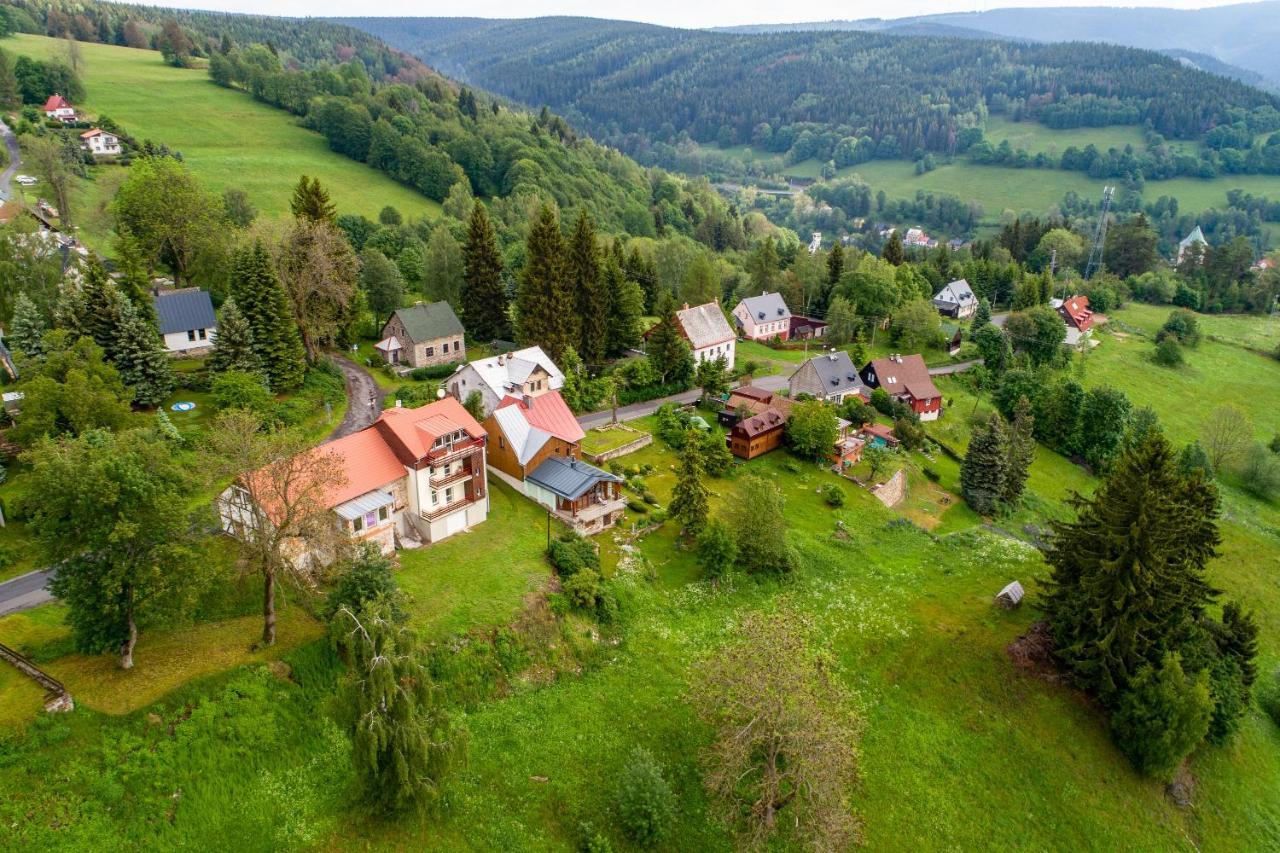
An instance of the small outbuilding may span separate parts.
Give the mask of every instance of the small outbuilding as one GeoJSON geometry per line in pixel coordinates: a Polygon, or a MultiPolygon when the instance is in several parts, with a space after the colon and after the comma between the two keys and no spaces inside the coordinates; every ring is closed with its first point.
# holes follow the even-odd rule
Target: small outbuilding
{"type": "Polygon", "coordinates": [[[1006,609],[1013,609],[1019,606],[1025,594],[1022,585],[1017,581],[1013,581],[1003,588],[997,595],[995,599],[997,604],[1006,609]]]}

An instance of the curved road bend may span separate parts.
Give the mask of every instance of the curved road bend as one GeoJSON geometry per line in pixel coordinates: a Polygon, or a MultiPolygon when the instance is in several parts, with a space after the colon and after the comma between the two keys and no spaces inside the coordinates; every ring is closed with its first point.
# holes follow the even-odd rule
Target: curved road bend
{"type": "Polygon", "coordinates": [[[373,424],[382,410],[382,404],[387,392],[383,390],[369,372],[359,365],[344,356],[334,354],[330,357],[343,374],[348,402],[347,409],[342,421],[325,441],[327,442],[348,436],[373,424]]]}
{"type": "Polygon", "coordinates": [[[0,136],[6,145],[8,154],[8,164],[0,174],[0,202],[12,198],[11,187],[11,181],[21,164],[19,143],[16,136],[4,122],[0,119],[0,136]]]}

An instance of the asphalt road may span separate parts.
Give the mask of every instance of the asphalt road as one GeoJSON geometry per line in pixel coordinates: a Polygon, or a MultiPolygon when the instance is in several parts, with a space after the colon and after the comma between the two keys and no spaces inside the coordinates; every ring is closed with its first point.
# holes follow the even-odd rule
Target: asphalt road
{"type": "Polygon", "coordinates": [[[11,199],[11,179],[21,164],[19,144],[16,136],[1,119],[0,122],[0,134],[8,150],[8,166],[0,174],[0,201],[11,199]]]}
{"type": "MultiPolygon", "coordinates": [[[[653,400],[628,405],[618,409],[618,421],[622,422],[654,414],[660,406],[667,403],[686,404],[696,402],[702,394],[698,388],[679,394],[653,400]]],[[[751,385],[770,391],[779,391],[787,386],[787,375],[777,374],[754,378],[751,385]]],[[[607,409],[603,411],[578,416],[578,420],[584,429],[590,429],[605,425],[612,421],[612,411],[607,409]]]]}
{"type": "Polygon", "coordinates": [[[0,584],[0,615],[29,609],[52,600],[52,597],[46,588],[51,572],[47,570],[39,570],[22,575],[0,584]]]}

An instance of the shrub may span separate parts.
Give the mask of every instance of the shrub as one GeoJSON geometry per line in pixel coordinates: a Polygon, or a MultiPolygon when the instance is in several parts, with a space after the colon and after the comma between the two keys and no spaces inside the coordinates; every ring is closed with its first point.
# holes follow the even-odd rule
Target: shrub
{"type": "Polygon", "coordinates": [[[645,846],[654,844],[665,834],[674,818],[676,803],[675,795],[665,779],[662,766],[646,749],[637,746],[633,751],[620,777],[617,800],[622,832],[634,843],[645,846]]]}
{"type": "Polygon", "coordinates": [[[644,491],[642,494],[642,500],[646,503],[654,506],[658,505],[658,500],[654,494],[648,491],[644,491]]]}
{"type": "Polygon", "coordinates": [[[894,433],[900,441],[905,450],[917,450],[923,447],[927,439],[927,434],[915,419],[899,417],[894,422],[894,433]]]}
{"type": "Polygon", "coordinates": [[[784,462],[784,467],[789,473],[796,474],[802,473],[803,469],[801,465],[796,461],[792,459],[789,459],[784,462]]]}
{"type": "Polygon", "coordinates": [[[1176,367],[1185,363],[1178,341],[1175,337],[1169,336],[1162,339],[1156,346],[1153,358],[1156,364],[1167,367],[1176,367]]]}
{"type": "Polygon", "coordinates": [[[845,495],[843,490],[837,485],[833,483],[829,483],[823,487],[823,497],[827,504],[832,507],[842,507],[845,503],[845,495]]]}
{"type": "Polygon", "coordinates": [[[326,620],[331,620],[344,605],[358,614],[365,603],[381,598],[389,604],[391,617],[397,621],[403,621],[407,615],[403,610],[399,588],[393,575],[391,562],[373,544],[365,544],[358,555],[342,569],[326,600],[323,615],[326,620]]]}
{"type": "Polygon", "coordinates": [[[1172,337],[1180,343],[1189,347],[1196,347],[1201,339],[1201,334],[1195,313],[1184,308],[1173,310],[1155,338],[1159,343],[1172,337]]]}
{"type": "Polygon", "coordinates": [[[732,532],[723,520],[713,518],[709,521],[699,537],[697,544],[697,556],[699,564],[707,578],[716,581],[731,569],[738,557],[738,548],[732,532]]]}
{"type": "Polygon", "coordinates": [[[925,477],[932,482],[939,482],[940,478],[940,474],[932,468],[927,467],[923,467],[922,472],[925,477]]]}
{"type": "Polygon", "coordinates": [[[1167,780],[1207,733],[1213,708],[1207,673],[1202,672],[1195,680],[1186,677],[1177,655],[1168,655],[1158,670],[1147,665],[1139,671],[1124,694],[1112,719],[1112,732],[1117,744],[1139,771],[1147,775],[1167,780]]]}
{"type": "Polygon", "coordinates": [[[893,405],[895,401],[890,397],[887,391],[883,388],[875,388],[870,395],[870,405],[877,411],[887,416],[892,415],[894,409],[893,405]]]}
{"type": "Polygon", "coordinates": [[[1265,446],[1259,443],[1252,446],[1246,454],[1238,472],[1241,480],[1241,485],[1247,492],[1263,500],[1273,500],[1280,492],[1280,458],[1265,446]]]}
{"type": "Polygon", "coordinates": [[[409,377],[416,381],[423,381],[446,378],[456,371],[458,364],[456,363],[419,367],[414,369],[409,372],[409,377]]]}
{"type": "Polygon", "coordinates": [[[568,578],[582,571],[594,571],[598,573],[600,566],[599,557],[591,542],[571,532],[552,542],[548,552],[550,561],[562,578],[568,578]]]}
{"type": "Polygon", "coordinates": [[[215,403],[220,409],[241,408],[260,414],[269,411],[273,403],[272,397],[263,379],[258,375],[242,371],[228,371],[218,375],[212,382],[210,390],[215,403]]]}
{"type": "Polygon", "coordinates": [[[564,579],[562,584],[563,592],[574,607],[585,610],[594,610],[598,594],[600,589],[601,577],[597,571],[590,569],[583,569],[564,579]]]}
{"type": "Polygon", "coordinates": [[[629,500],[627,504],[628,508],[633,511],[639,513],[648,513],[649,509],[648,505],[640,501],[634,500],[629,500]]]}
{"type": "Polygon", "coordinates": [[[1272,720],[1276,726],[1280,726],[1280,669],[1277,669],[1271,676],[1258,686],[1257,691],[1258,702],[1260,707],[1272,720]]]}

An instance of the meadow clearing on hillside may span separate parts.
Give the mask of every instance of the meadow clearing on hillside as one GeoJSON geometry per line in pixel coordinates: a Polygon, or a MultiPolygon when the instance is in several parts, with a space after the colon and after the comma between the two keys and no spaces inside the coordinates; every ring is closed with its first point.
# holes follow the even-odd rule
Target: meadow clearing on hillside
{"type": "MultiPolygon", "coordinates": [[[[396,206],[405,217],[437,216],[439,205],[372,168],[331,151],[323,136],[300,126],[294,116],[254,100],[250,95],[213,85],[205,69],[180,69],[164,64],[159,52],[80,42],[87,102],[79,105],[92,114],[109,116],[140,141],[149,139],[181,152],[194,174],[217,194],[229,186],[244,189],[263,217],[287,216],[292,189],[302,173],[320,178],[340,212],[363,214],[374,219],[385,205],[396,206]]],[[[93,210],[108,201],[122,170],[107,166],[94,168],[82,194],[81,210],[93,210]]],[[[4,50],[39,58],[58,57],[66,52],[63,40],[31,35],[18,35],[3,41],[4,50]]],[[[85,222],[90,242],[103,243],[106,232],[101,224],[85,222]]]]}
{"type": "MultiPolygon", "coordinates": [[[[566,849],[579,845],[588,825],[625,850],[614,807],[617,776],[633,746],[644,745],[660,759],[681,806],[662,850],[732,850],[732,836],[709,818],[699,755],[711,737],[688,701],[699,661],[725,643],[743,616],[787,605],[811,621],[841,680],[854,691],[866,722],[855,802],[868,849],[1273,849],[1280,845],[1280,733],[1257,709],[1248,714],[1235,741],[1193,756],[1194,807],[1178,808],[1158,783],[1138,776],[1111,743],[1103,716],[1080,694],[1018,671],[1004,649],[1038,617],[1034,602],[1046,565],[1031,545],[987,528],[958,498],[958,465],[945,457],[904,456],[911,488],[906,504],[890,510],[857,485],[779,450],[709,481],[713,510],[733,503],[745,473],[760,473],[781,488],[801,569],[781,582],[732,577],[713,590],[670,522],[632,543],[624,532],[653,515],[629,510],[627,526],[596,538],[624,606],[620,627],[566,622],[554,644],[595,648],[590,663],[511,680],[502,695],[467,705],[468,762],[448,783],[438,812],[391,822],[369,820],[353,809],[346,736],[328,719],[339,663],[322,640],[283,654],[288,668],[240,667],[185,683],[152,704],[121,716],[98,713],[92,700],[73,715],[40,719],[7,742],[10,761],[0,764],[0,785],[13,792],[0,811],[17,844],[33,848],[117,841],[140,846],[190,846],[215,837],[247,850],[364,845],[372,849],[566,849]],[[1013,578],[1026,584],[1031,601],[1011,613],[992,606],[992,595],[1013,578]],[[844,506],[832,509],[819,490],[832,482],[844,493],[844,506]],[[66,768],[57,788],[37,784],[48,766],[66,768]],[[925,465],[940,474],[936,485],[919,474],[925,465]]],[[[411,595],[412,624],[443,647],[465,677],[469,649],[512,618],[552,578],[542,556],[546,513],[504,487],[495,486],[491,519],[464,537],[401,555],[400,583],[411,595]]],[[[1221,555],[1210,564],[1210,580],[1259,615],[1262,670],[1275,669],[1280,648],[1280,509],[1247,498],[1227,484],[1221,555]]],[[[1148,360],[1149,340],[1101,332],[1101,345],[1074,368],[1087,384],[1111,383],[1156,410],[1176,443],[1194,435],[1196,413],[1169,372],[1148,360]]],[[[1269,438],[1266,387],[1276,388],[1280,365],[1234,344],[1208,341],[1186,355],[1201,396],[1222,394],[1253,412],[1259,438],[1269,438]]],[[[1064,512],[1071,492],[1089,493],[1098,481],[1066,458],[1040,447],[1022,509],[994,523],[1015,535],[1064,512]]],[[[963,453],[971,428],[990,408],[955,379],[939,379],[949,411],[928,430],[963,453]]],[[[677,457],[659,441],[618,461],[628,467],[653,466],[643,483],[663,508],[672,498],[677,457]]],[[[0,626],[32,653],[57,653],[57,611],[44,608],[0,626]]],[[[1249,341],[1266,335],[1267,318],[1205,317],[1214,334],[1249,341]]],[[[1136,329],[1157,329],[1169,307],[1130,306],[1113,315],[1136,329]]],[[[0,703],[30,704],[33,698],[0,682],[0,703]]],[[[774,849],[798,849],[802,840],[784,833],[774,849]]]]}

